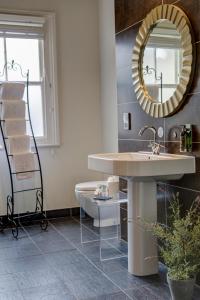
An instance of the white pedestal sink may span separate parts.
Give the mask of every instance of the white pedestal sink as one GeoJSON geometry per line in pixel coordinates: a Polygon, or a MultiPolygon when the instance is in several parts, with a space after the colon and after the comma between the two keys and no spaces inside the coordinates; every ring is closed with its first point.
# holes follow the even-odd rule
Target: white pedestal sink
{"type": "Polygon", "coordinates": [[[152,155],[151,153],[143,152],[133,152],[131,153],[114,153],[94,154],[88,156],[88,168],[94,170],[102,172],[107,174],[111,174],[125,177],[128,181],[128,269],[130,273],[139,276],[144,276],[158,273],[158,268],[157,247],[155,238],[152,235],[152,233],[144,229],[141,222],[143,220],[150,222],[156,222],[157,218],[156,180],[179,179],[183,174],[195,172],[195,157],[189,156],[168,154],[152,155]]]}

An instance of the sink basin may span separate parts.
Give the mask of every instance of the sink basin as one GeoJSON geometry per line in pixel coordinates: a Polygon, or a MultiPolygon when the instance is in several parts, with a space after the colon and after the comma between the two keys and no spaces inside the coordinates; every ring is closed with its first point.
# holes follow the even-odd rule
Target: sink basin
{"type": "Polygon", "coordinates": [[[179,155],[167,154],[153,155],[149,152],[130,152],[126,153],[114,153],[94,154],[88,156],[88,168],[105,173],[110,174],[122,176],[143,177],[151,176],[152,177],[174,175],[182,175],[188,173],[195,173],[195,158],[191,156],[179,155]]]}
{"type": "Polygon", "coordinates": [[[167,154],[154,155],[148,152],[130,152],[128,153],[113,153],[93,154],[88,156],[88,168],[108,174],[119,175],[127,178],[128,182],[128,269],[130,273],[139,276],[145,276],[158,273],[158,258],[156,241],[151,232],[145,228],[142,220],[152,223],[156,222],[157,218],[157,185],[156,180],[179,179],[183,174],[190,173],[195,173],[195,158],[191,156],[167,154]]]}

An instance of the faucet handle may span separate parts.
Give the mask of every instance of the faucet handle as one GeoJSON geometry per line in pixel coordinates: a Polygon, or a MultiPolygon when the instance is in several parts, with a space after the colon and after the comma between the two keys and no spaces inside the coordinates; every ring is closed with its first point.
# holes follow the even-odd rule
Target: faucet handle
{"type": "Polygon", "coordinates": [[[160,153],[160,146],[162,146],[158,143],[154,142],[153,144],[152,142],[152,150],[153,154],[155,154],[159,155],[160,153]]]}
{"type": "Polygon", "coordinates": [[[160,148],[167,148],[167,147],[163,145],[156,142],[154,143],[158,145],[159,145],[160,148]]]}
{"type": "Polygon", "coordinates": [[[147,146],[152,148],[152,153],[155,154],[159,155],[160,153],[160,149],[163,148],[167,148],[165,146],[160,144],[156,142],[151,141],[149,145],[147,146]]]}

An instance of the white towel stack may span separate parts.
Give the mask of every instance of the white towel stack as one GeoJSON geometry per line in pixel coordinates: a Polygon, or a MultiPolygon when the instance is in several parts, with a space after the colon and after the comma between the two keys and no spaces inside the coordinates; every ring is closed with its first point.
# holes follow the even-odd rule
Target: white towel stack
{"type": "Polygon", "coordinates": [[[28,179],[33,177],[33,172],[27,172],[35,169],[35,164],[34,155],[31,151],[31,144],[30,137],[27,133],[26,122],[25,118],[26,114],[26,103],[22,100],[24,92],[25,85],[21,83],[6,82],[1,85],[0,94],[2,106],[1,113],[1,119],[5,120],[4,125],[5,134],[7,135],[8,139],[8,148],[9,154],[12,154],[12,158],[13,168],[16,173],[17,180],[21,180],[28,179]]]}

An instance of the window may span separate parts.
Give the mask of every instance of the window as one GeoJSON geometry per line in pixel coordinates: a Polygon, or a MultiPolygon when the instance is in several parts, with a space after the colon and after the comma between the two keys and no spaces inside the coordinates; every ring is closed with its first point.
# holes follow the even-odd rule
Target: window
{"type": "Polygon", "coordinates": [[[178,84],[179,84],[180,74],[182,67],[182,50],[181,39],[180,35],[177,30],[175,25],[168,21],[164,20],[164,22],[159,22],[153,29],[151,33],[144,51],[143,64],[145,67],[148,66],[143,72],[144,76],[144,81],[146,85],[150,95],[153,97],[154,101],[161,102],[166,101],[172,96],[176,89],[178,84]]]}
{"type": "MultiPolygon", "coordinates": [[[[55,50],[55,18],[54,14],[48,14],[44,16],[35,16],[7,14],[0,14],[0,69],[2,70],[5,64],[5,63],[14,61],[20,65],[24,73],[29,69],[29,99],[32,123],[38,145],[55,145],[59,144],[58,128],[57,87],[56,64],[55,59],[56,55],[55,50]]],[[[20,71],[6,70],[4,78],[0,78],[0,80],[19,81],[23,81],[25,80],[21,75],[20,71]]]]}
{"type": "MultiPolygon", "coordinates": [[[[176,89],[177,85],[179,82],[179,76],[181,68],[181,56],[180,54],[181,50],[177,48],[168,48],[165,46],[159,45],[159,47],[146,47],[145,50],[144,63],[143,61],[144,66],[150,66],[156,70],[158,79],[157,80],[154,72],[145,77],[145,82],[149,90],[151,86],[158,86],[158,91],[157,100],[160,101],[161,97],[160,75],[162,71],[162,96],[165,101],[170,98],[173,93],[176,89]]],[[[153,96],[153,91],[151,95],[153,96]]]]}

